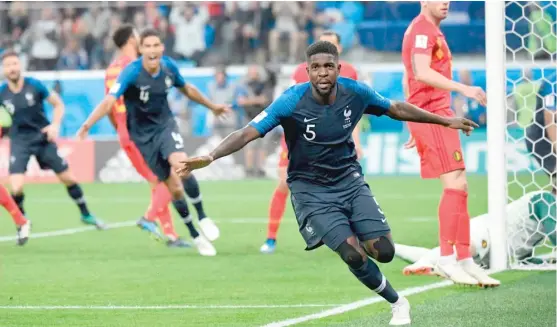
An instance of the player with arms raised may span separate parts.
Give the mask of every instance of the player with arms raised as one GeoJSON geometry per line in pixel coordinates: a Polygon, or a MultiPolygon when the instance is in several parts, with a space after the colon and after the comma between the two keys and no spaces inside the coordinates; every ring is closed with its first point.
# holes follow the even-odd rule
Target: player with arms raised
{"type": "Polygon", "coordinates": [[[307,245],[306,250],[313,250],[324,244],[337,253],[357,279],[391,303],[393,314],[390,325],[404,325],[410,323],[410,305],[404,297],[398,295],[374,262],[369,256],[380,262],[390,262],[394,256],[394,247],[389,226],[383,213],[364,179],[351,136],[353,130],[363,114],[386,115],[396,120],[423,122],[437,124],[470,132],[476,124],[464,118],[447,118],[424,111],[412,105],[388,100],[363,83],[338,76],[341,68],[338,62],[338,49],[331,42],[319,41],[310,46],[306,53],[310,82],[292,86],[244,128],[229,135],[208,155],[185,160],[183,168],[178,171],[181,175],[187,175],[194,169],[205,167],[215,160],[238,151],[251,141],[263,136],[278,125],[283,127],[290,157],[287,181],[300,232],[307,245]]]}
{"type": "Polygon", "coordinates": [[[104,224],[90,213],[81,187],[76,181],[65,159],[59,155],[55,141],[58,136],[60,126],[64,112],[64,105],[59,96],[54,92],[50,92],[43,83],[36,79],[22,76],[20,60],[15,52],[8,50],[2,54],[3,73],[7,81],[0,86],[0,102],[12,117],[12,123],[9,134],[10,138],[10,161],[9,170],[12,195],[14,200],[21,212],[25,215],[24,204],[24,192],[25,174],[31,156],[35,156],[42,169],[51,169],[62,183],[66,186],[68,194],[78,207],[81,214],[81,221],[86,224],[95,226],[100,230],[105,228],[104,224]],[[44,101],[50,103],[54,109],[52,123],[47,119],[44,107],[44,101]]]}
{"type": "MultiPolygon", "coordinates": [[[[150,232],[158,239],[162,238],[155,223],[157,218],[160,222],[169,247],[189,247],[190,245],[179,238],[174,228],[171,214],[169,210],[168,206],[171,201],[171,196],[165,184],[159,181],[146,164],[137,147],[130,138],[129,132],[127,127],[126,108],[122,96],[116,102],[109,117],[117,132],[120,144],[132,164],[138,173],[149,182],[152,191],[151,198],[151,202],[146,213],[137,223],[139,227],[150,232]]],[[[119,51],[119,55],[109,66],[106,70],[105,77],[105,89],[107,94],[114,84],[122,71],[129,63],[137,59],[138,51],[139,36],[133,25],[128,24],[124,24],[117,29],[113,34],[112,39],[119,51]]]]}
{"type": "MultiPolygon", "coordinates": [[[[281,139],[281,150],[278,169],[279,182],[274,192],[270,203],[267,239],[260,249],[261,253],[273,253],[276,248],[276,240],[277,234],[286,206],[286,202],[289,192],[286,180],[288,162],[288,152],[284,136],[281,139]]],[[[308,82],[309,78],[307,71],[307,62],[304,62],[297,66],[292,76],[292,85],[308,82]]],[[[327,31],[320,36],[319,40],[333,43],[338,49],[339,55],[342,53],[341,38],[337,33],[327,31]]],[[[341,67],[340,70],[340,76],[358,80],[358,75],[356,69],[350,64],[341,60],[339,63],[341,67]]],[[[357,125],[353,132],[352,136],[359,159],[362,152],[360,142],[360,131],[357,125]]]]}
{"type": "Polygon", "coordinates": [[[185,82],[173,60],[163,55],[164,49],[159,33],[152,29],[145,29],[140,36],[140,50],[142,57],[129,64],[121,73],[109,93],[83,124],[78,132],[78,138],[85,138],[89,129],[101,118],[108,114],[119,98],[123,95],[127,113],[127,125],[131,139],[137,147],[151,170],[160,181],[164,181],[169,189],[173,199],[173,204],[186,224],[197,248],[201,255],[212,256],[216,255],[216,250],[208,239],[215,239],[218,235],[218,229],[208,217],[203,229],[203,235],[199,234],[192,222],[185,196],[183,183],[179,176],[174,172],[187,157],[184,151],[184,144],[168,103],[167,94],[173,86],[178,88],[185,96],[209,108],[214,114],[219,115],[228,111],[228,106],[213,104],[193,86],[185,82]]]}
{"type": "MultiPolygon", "coordinates": [[[[437,269],[455,283],[472,285],[497,286],[500,282],[488,276],[486,272],[475,264],[470,253],[470,220],[467,201],[468,197],[465,169],[458,131],[438,125],[407,123],[412,137],[406,147],[416,147],[421,159],[421,178],[439,178],[444,188],[439,207],[439,239],[441,254],[437,269]],[[453,257],[455,247],[457,262],[453,257]]],[[[451,101],[450,92],[455,91],[474,99],[484,106],[486,105],[486,95],[481,88],[466,85],[452,81],[451,54],[444,36],[439,27],[441,21],[448,16],[449,2],[421,1],[421,14],[413,20],[405,33],[402,48],[402,57],[405,68],[405,81],[408,94],[407,101],[428,111],[446,117],[455,117],[450,107],[451,101]]]]}

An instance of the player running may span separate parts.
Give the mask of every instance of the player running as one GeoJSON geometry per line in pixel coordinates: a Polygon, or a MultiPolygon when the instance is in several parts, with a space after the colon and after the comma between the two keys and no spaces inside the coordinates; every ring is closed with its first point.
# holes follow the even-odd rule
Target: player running
{"type": "MultiPolygon", "coordinates": [[[[261,253],[273,253],[276,248],[276,243],[277,233],[285,210],[287,197],[289,193],[288,186],[286,182],[287,169],[288,165],[288,152],[284,136],[281,139],[281,150],[278,168],[278,172],[279,182],[274,192],[270,203],[268,224],[267,239],[260,249],[261,253]]],[[[307,63],[305,62],[298,65],[292,76],[292,85],[302,83],[308,82],[307,63]]],[[[324,32],[318,40],[332,42],[337,48],[340,56],[342,52],[342,47],[340,43],[341,39],[340,35],[334,32],[324,32]]],[[[341,60],[339,63],[341,67],[340,72],[340,76],[357,80],[358,76],[355,68],[348,63],[341,60]]],[[[358,125],[351,134],[355,145],[358,158],[360,158],[362,151],[360,143],[360,131],[358,125]]]]}
{"type": "Polygon", "coordinates": [[[203,234],[199,234],[192,222],[186,200],[184,196],[184,187],[179,176],[174,172],[187,157],[184,151],[184,143],[168,104],[167,95],[169,91],[173,86],[178,88],[188,98],[209,108],[216,116],[229,111],[227,106],[214,104],[205,97],[193,86],[185,82],[173,60],[163,55],[164,47],[158,32],[153,29],[145,29],[140,36],[140,50],[142,57],[130,63],[122,72],[108,94],[87,119],[81,127],[77,134],[79,138],[85,138],[89,130],[99,119],[108,114],[119,98],[123,96],[127,114],[126,120],[130,138],[136,146],[152,172],[157,176],[158,180],[164,181],[169,189],[173,199],[173,204],[186,225],[200,254],[206,256],[216,256],[216,250],[209,240],[218,237],[220,231],[209,218],[199,216],[203,234]]]}
{"type": "Polygon", "coordinates": [[[554,73],[543,79],[537,94],[537,98],[533,121],[526,129],[526,136],[525,140],[528,150],[533,156],[542,168],[545,173],[549,176],[554,192],[557,187],[556,175],[557,175],[556,167],[557,151],[557,120],[556,116],[557,98],[557,75],[554,73]]]}
{"type": "Polygon", "coordinates": [[[34,155],[42,169],[52,169],[59,179],[67,188],[68,193],[80,210],[82,223],[96,226],[99,230],[104,229],[105,225],[91,214],[86,203],[83,192],[70,170],[66,161],[58,154],[55,140],[58,136],[60,124],[64,113],[64,105],[57,94],[48,90],[43,83],[36,79],[22,76],[20,60],[15,52],[8,50],[2,54],[3,71],[7,81],[0,86],[0,100],[5,108],[12,117],[12,125],[9,132],[10,140],[10,161],[9,170],[12,195],[22,214],[25,214],[23,189],[25,180],[25,174],[30,157],[34,155]],[[49,102],[54,108],[53,120],[49,123],[44,110],[44,100],[49,102]]]}
{"type": "MultiPolygon", "coordinates": [[[[156,225],[156,219],[158,218],[162,226],[163,232],[167,239],[166,246],[173,247],[190,247],[191,245],[180,238],[175,231],[170,211],[168,207],[171,200],[171,196],[166,185],[162,182],[158,182],[157,178],[147,166],[140,152],[131,139],[127,128],[126,113],[126,109],[123,98],[119,98],[113,108],[109,117],[117,132],[120,144],[132,164],[138,173],[149,182],[151,189],[151,202],[144,216],[139,219],[137,223],[139,227],[149,232],[158,240],[164,238],[160,234],[156,225]]],[[[105,86],[107,94],[114,84],[121,71],[131,62],[137,59],[139,38],[138,33],[132,25],[128,24],[124,24],[115,31],[112,37],[113,41],[119,50],[119,55],[108,67],[105,74],[105,86]]]]}
{"type": "MultiPolygon", "coordinates": [[[[556,261],[553,253],[551,258],[532,257],[534,248],[539,245],[547,238],[552,245],[556,247],[556,211],[557,207],[555,194],[545,191],[529,192],[517,200],[508,204],[506,208],[508,243],[513,255],[517,260],[530,264],[542,264],[556,261]]],[[[440,275],[434,267],[440,256],[440,251],[439,247],[432,249],[396,244],[396,255],[404,260],[414,263],[402,269],[405,275],[440,275]]],[[[490,218],[487,213],[472,219],[470,225],[471,242],[470,250],[476,263],[489,269],[490,249],[491,243],[489,229],[489,222],[490,218]]]]}
{"type": "Polygon", "coordinates": [[[364,179],[351,136],[352,131],[364,113],[380,116],[385,114],[393,119],[437,124],[470,132],[476,125],[465,118],[445,117],[430,113],[409,104],[388,100],[363,83],[350,79],[339,77],[341,67],[338,62],[338,51],[334,43],[319,41],[310,46],[306,53],[310,82],[292,86],[244,128],[229,135],[208,155],[185,160],[179,174],[186,175],[192,170],[202,168],[220,158],[240,150],[248,143],[266,134],[278,125],[283,127],[290,157],[287,182],[291,193],[291,198],[300,231],[307,245],[306,250],[313,250],[324,244],[338,254],[358,280],[391,303],[393,316],[390,325],[405,325],[411,323],[409,302],[395,291],[373,260],[369,256],[382,263],[391,262],[395,251],[390,230],[384,214],[364,179]]]}
{"type": "MultiPolygon", "coordinates": [[[[440,178],[443,190],[439,207],[439,241],[441,254],[437,269],[456,283],[472,285],[497,286],[500,282],[488,276],[486,272],[475,264],[470,254],[470,220],[467,201],[468,197],[466,174],[459,136],[456,130],[436,125],[409,123],[408,124],[411,136],[406,148],[416,147],[421,159],[421,178],[440,178]],[[456,261],[453,255],[456,247],[456,261]]],[[[402,55],[405,68],[405,82],[409,93],[406,101],[433,113],[450,118],[455,116],[450,107],[452,90],[477,101],[482,105],[486,106],[486,95],[481,88],[461,84],[452,80],[451,61],[452,57],[444,36],[439,27],[440,22],[448,16],[449,2],[441,2],[421,1],[421,14],[415,18],[405,32],[402,48],[402,55]]]]}

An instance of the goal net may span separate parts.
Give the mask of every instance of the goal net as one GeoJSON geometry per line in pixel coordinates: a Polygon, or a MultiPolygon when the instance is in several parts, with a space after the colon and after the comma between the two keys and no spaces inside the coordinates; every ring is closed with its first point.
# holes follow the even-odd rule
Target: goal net
{"type": "MultiPolygon", "coordinates": [[[[555,129],[557,129],[555,122],[555,80],[557,44],[556,30],[557,12],[557,1],[506,1],[504,5],[505,15],[504,25],[506,57],[504,68],[506,83],[506,152],[507,180],[506,233],[508,264],[512,269],[555,269],[556,248],[555,243],[555,218],[556,203],[552,190],[555,186],[555,129]]],[[[488,61],[487,70],[491,67],[488,61]]]]}

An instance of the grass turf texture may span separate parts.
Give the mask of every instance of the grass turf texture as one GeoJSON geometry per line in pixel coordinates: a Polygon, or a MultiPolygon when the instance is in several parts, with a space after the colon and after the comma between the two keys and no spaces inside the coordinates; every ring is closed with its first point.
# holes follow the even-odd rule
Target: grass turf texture
{"type": "MultiPolygon", "coordinates": [[[[201,182],[206,210],[221,227],[221,239],[215,242],[219,254],[214,258],[200,257],[194,249],[170,249],[152,241],[134,226],[100,232],[92,231],[72,235],[33,239],[23,248],[17,248],[12,241],[0,243],[0,326],[256,326],[318,312],[331,307],[287,307],[302,304],[339,305],[374,296],[354,278],[336,255],[324,248],[306,253],[289,204],[279,235],[277,254],[263,256],[258,250],[266,235],[266,218],[269,199],[275,185],[274,181],[244,181],[240,182],[201,182]],[[16,309],[7,307],[22,306],[165,306],[187,304],[204,308],[143,310],[139,309],[113,310],[84,309],[56,310],[16,309]],[[276,308],[206,308],[215,305],[284,305],[276,308]]],[[[505,283],[499,289],[485,290],[451,286],[411,296],[414,326],[555,326],[555,272],[507,272],[497,275],[505,283]]],[[[387,216],[396,242],[433,248],[437,242],[436,214],[440,189],[438,182],[406,177],[371,178],[370,185],[387,216]]],[[[33,220],[34,233],[81,227],[78,211],[61,185],[27,185],[26,190],[27,215],[33,220]]],[[[149,191],[147,185],[127,184],[83,184],[92,212],[110,223],[134,220],[142,215],[148,203],[149,191]]],[[[350,312],[304,323],[297,326],[385,326],[390,318],[388,303],[382,302],[350,312]]],[[[435,278],[404,276],[400,272],[406,263],[397,259],[391,263],[379,266],[397,290],[440,281],[435,278]]],[[[470,179],[470,214],[474,216],[487,211],[486,178],[473,175],[470,179]]],[[[0,225],[1,235],[13,235],[14,227],[4,213],[0,225]]],[[[174,220],[180,234],[187,235],[181,221],[174,220]]],[[[521,187],[511,186],[510,191],[515,194],[522,193],[521,187]]],[[[537,184],[547,184],[541,177],[537,184]]]]}

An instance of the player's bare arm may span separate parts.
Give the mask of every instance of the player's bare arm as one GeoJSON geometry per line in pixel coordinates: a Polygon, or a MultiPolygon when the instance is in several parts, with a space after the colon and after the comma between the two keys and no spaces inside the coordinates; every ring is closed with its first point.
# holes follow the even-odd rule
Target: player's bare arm
{"type": "Polygon", "coordinates": [[[454,117],[445,117],[434,114],[417,107],[409,103],[393,101],[386,114],[390,117],[397,120],[441,125],[450,128],[463,130],[467,135],[477,127],[479,127],[476,123],[466,118],[454,117]]]}
{"type": "Polygon", "coordinates": [[[431,56],[427,54],[419,54],[417,53],[412,55],[412,67],[416,80],[436,88],[460,93],[465,96],[476,100],[483,106],[487,105],[487,98],[485,93],[482,88],[478,87],[465,85],[452,80],[444,76],[431,68],[431,56]]]}
{"type": "Polygon", "coordinates": [[[183,87],[179,88],[180,92],[190,99],[208,108],[217,116],[224,114],[230,111],[229,105],[220,104],[216,104],[212,102],[199,91],[196,87],[189,83],[186,83],[183,87]]]}
{"type": "Polygon", "coordinates": [[[94,124],[109,113],[111,109],[114,105],[117,100],[113,95],[107,94],[103,100],[93,111],[82,125],[76,134],[77,138],[82,140],[86,138],[89,130],[94,124]]]}
{"type": "Polygon", "coordinates": [[[240,150],[249,143],[262,135],[253,127],[248,125],[241,129],[234,132],[229,135],[208,155],[197,157],[193,157],[181,162],[184,166],[176,171],[180,177],[187,176],[192,170],[204,168],[219,158],[227,156],[240,150]]]}
{"type": "Polygon", "coordinates": [[[46,134],[49,141],[54,141],[58,136],[60,127],[64,113],[65,108],[63,103],[59,95],[55,92],[51,92],[46,101],[52,105],[54,109],[53,110],[53,118],[51,124],[42,129],[42,132],[46,134]]]}

